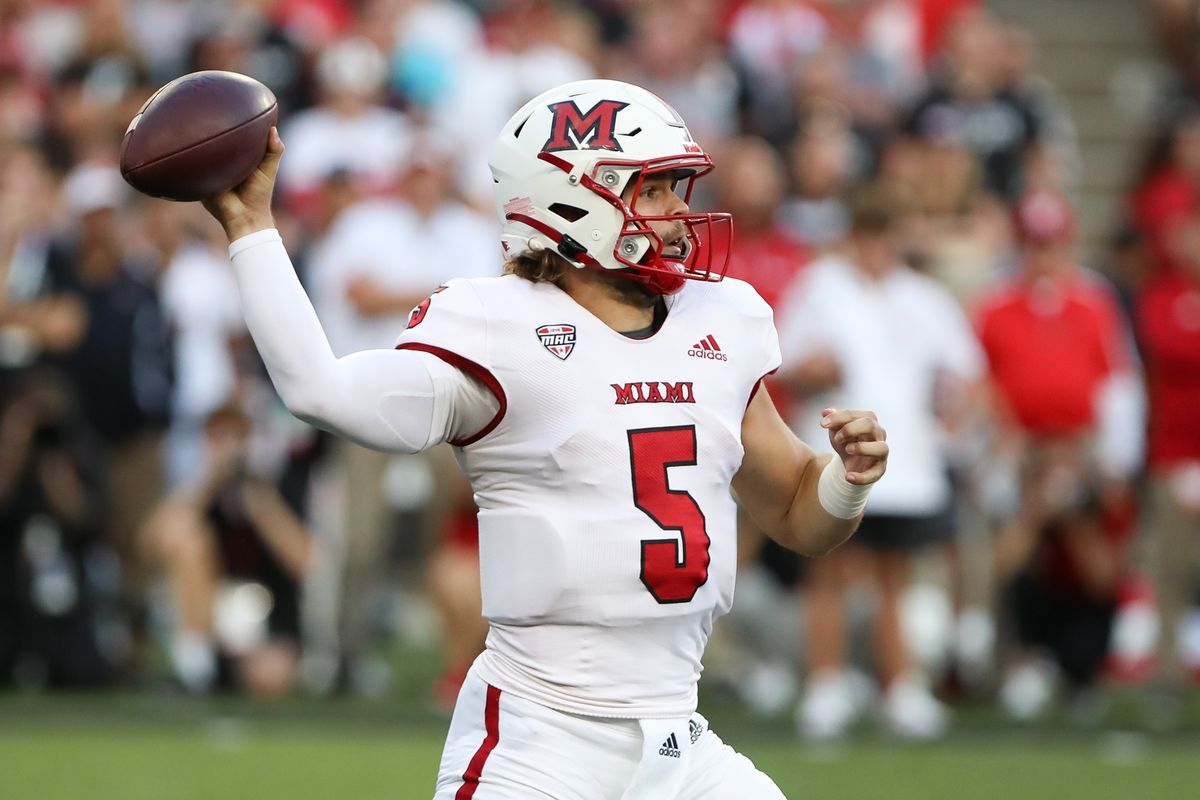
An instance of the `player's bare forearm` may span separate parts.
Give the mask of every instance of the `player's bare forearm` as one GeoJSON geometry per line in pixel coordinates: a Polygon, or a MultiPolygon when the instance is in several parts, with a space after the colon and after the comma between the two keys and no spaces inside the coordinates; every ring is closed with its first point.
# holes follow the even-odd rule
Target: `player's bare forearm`
{"type": "Polygon", "coordinates": [[[818,455],[795,436],[780,417],[766,391],[760,389],[747,411],[742,430],[745,458],[733,484],[740,502],[760,527],[781,545],[805,555],[822,555],[844,542],[856,530],[861,514],[836,516],[825,509],[818,491],[824,470],[833,458],[840,458],[847,468],[845,476],[835,478],[853,486],[869,486],[883,474],[886,461],[886,443],[874,419],[859,412],[829,412],[823,418],[830,432],[835,455],[818,455]]]}

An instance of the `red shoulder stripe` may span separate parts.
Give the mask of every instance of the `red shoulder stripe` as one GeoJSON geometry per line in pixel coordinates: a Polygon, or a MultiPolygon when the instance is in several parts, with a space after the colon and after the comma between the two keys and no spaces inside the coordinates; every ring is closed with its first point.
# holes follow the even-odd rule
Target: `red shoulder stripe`
{"type": "Polygon", "coordinates": [[[394,348],[400,350],[405,349],[428,353],[469,374],[481,381],[497,399],[499,406],[495,416],[481,429],[470,437],[449,441],[452,446],[463,447],[475,443],[494,430],[506,414],[507,406],[507,398],[501,385],[492,373],[484,367],[454,352],[432,345],[413,342],[402,342],[394,348]]]}

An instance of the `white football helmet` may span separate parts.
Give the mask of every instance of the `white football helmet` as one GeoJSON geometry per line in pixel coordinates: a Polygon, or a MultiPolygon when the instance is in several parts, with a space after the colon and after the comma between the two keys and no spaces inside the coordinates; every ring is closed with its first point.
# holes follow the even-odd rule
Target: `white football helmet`
{"type": "Polygon", "coordinates": [[[693,141],[680,115],[657,96],[635,85],[611,80],[588,80],[564,84],[529,101],[506,123],[488,159],[493,177],[496,208],[503,227],[502,242],[506,254],[516,255],[526,250],[553,249],[575,266],[614,270],[660,294],[671,294],[683,286],[684,279],[721,281],[727,268],[732,237],[732,219],[730,214],[700,213],[660,216],[639,214],[635,206],[642,182],[651,176],[667,174],[678,183],[676,191],[685,203],[689,202],[695,180],[713,169],[710,157],[693,141]],[[686,234],[664,255],[665,242],[648,223],[662,220],[681,224],[686,234]],[[632,206],[621,199],[631,180],[636,180],[632,206]]]}

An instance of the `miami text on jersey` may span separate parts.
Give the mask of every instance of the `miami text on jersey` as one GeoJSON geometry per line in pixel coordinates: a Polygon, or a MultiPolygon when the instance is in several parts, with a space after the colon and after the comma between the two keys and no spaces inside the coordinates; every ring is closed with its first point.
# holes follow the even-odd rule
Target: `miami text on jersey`
{"type": "Polygon", "coordinates": [[[616,394],[615,404],[622,405],[641,403],[695,403],[692,382],[671,383],[658,381],[659,382],[640,382],[620,384],[611,384],[616,394]]]}

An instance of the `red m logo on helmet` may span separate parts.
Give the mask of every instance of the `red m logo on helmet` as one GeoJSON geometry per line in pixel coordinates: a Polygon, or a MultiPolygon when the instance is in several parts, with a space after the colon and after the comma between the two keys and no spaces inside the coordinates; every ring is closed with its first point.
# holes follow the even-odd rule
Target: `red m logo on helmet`
{"type": "Polygon", "coordinates": [[[543,153],[572,149],[603,149],[615,151],[623,150],[614,135],[616,113],[629,104],[624,102],[609,100],[601,100],[584,116],[573,100],[554,103],[548,106],[553,115],[550,136],[542,148],[543,153]]]}

